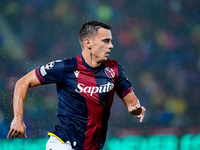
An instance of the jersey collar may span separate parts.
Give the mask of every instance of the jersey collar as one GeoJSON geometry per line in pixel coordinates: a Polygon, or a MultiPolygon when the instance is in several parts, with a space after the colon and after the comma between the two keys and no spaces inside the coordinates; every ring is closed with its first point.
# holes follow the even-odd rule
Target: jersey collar
{"type": "Polygon", "coordinates": [[[92,67],[88,65],[83,57],[82,53],[80,56],[81,56],[82,62],[85,67],[90,70],[95,71],[101,69],[103,67],[103,63],[101,63],[101,65],[97,67],[92,67]]]}

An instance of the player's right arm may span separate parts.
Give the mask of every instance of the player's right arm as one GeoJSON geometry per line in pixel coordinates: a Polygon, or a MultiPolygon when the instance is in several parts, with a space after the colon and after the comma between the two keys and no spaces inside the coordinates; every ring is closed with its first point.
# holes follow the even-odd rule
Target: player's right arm
{"type": "Polygon", "coordinates": [[[17,82],[15,86],[13,101],[14,118],[13,119],[11,123],[10,130],[7,136],[7,138],[11,138],[10,137],[13,139],[15,137],[21,138],[23,135],[26,139],[26,127],[23,121],[23,108],[24,104],[27,94],[29,87],[33,87],[36,86],[41,85],[41,84],[37,77],[35,73],[35,70],[32,71],[23,77],[19,80],[17,82]]]}

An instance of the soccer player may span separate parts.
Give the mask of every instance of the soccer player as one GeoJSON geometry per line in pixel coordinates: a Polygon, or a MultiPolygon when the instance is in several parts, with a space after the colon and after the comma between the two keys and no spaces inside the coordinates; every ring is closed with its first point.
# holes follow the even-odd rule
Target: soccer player
{"type": "Polygon", "coordinates": [[[89,21],[83,24],[79,32],[79,39],[82,50],[81,55],[71,58],[54,61],[35,69],[23,77],[16,83],[13,101],[14,115],[9,132],[7,137],[12,139],[15,137],[21,138],[23,135],[26,139],[26,127],[23,121],[23,107],[27,94],[28,88],[44,84],[56,83],[59,102],[58,105],[58,111],[57,115],[59,122],[55,127],[54,131],[48,133],[49,137],[50,137],[46,145],[46,150],[95,150],[102,149],[105,142],[109,116],[114,94],[115,91],[123,101],[128,110],[128,112],[137,118],[142,122],[146,111],[144,107],[140,105],[138,98],[134,94],[132,85],[125,76],[121,64],[120,66],[116,60],[107,59],[113,47],[111,40],[112,40],[111,27],[103,23],[96,21],[89,21]]]}

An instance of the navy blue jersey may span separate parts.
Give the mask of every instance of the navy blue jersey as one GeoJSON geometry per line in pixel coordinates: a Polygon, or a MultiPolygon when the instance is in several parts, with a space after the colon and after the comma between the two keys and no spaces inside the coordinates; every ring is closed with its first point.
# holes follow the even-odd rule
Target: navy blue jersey
{"type": "Polygon", "coordinates": [[[131,83],[127,79],[124,74],[121,66],[114,60],[109,59],[96,68],[93,68],[88,65],[83,58],[81,54],[80,56],[74,57],[70,59],[65,59],[53,62],[51,62],[44,66],[38,67],[35,71],[37,77],[42,84],[56,83],[57,87],[57,92],[59,101],[58,106],[58,111],[57,116],[60,122],[55,126],[55,130],[48,134],[58,137],[62,142],[66,142],[68,140],[71,142],[74,149],[80,149],[89,150],[102,149],[105,142],[107,129],[108,121],[110,114],[110,110],[113,100],[115,90],[119,97],[123,97],[131,91],[133,90],[131,83]]]}

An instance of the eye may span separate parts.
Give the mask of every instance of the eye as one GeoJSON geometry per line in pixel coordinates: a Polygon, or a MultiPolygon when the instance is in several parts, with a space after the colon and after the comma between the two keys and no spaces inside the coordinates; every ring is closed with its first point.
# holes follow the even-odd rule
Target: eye
{"type": "Polygon", "coordinates": [[[110,41],[110,39],[104,39],[104,41],[103,39],[104,43],[109,43],[110,41]]]}

